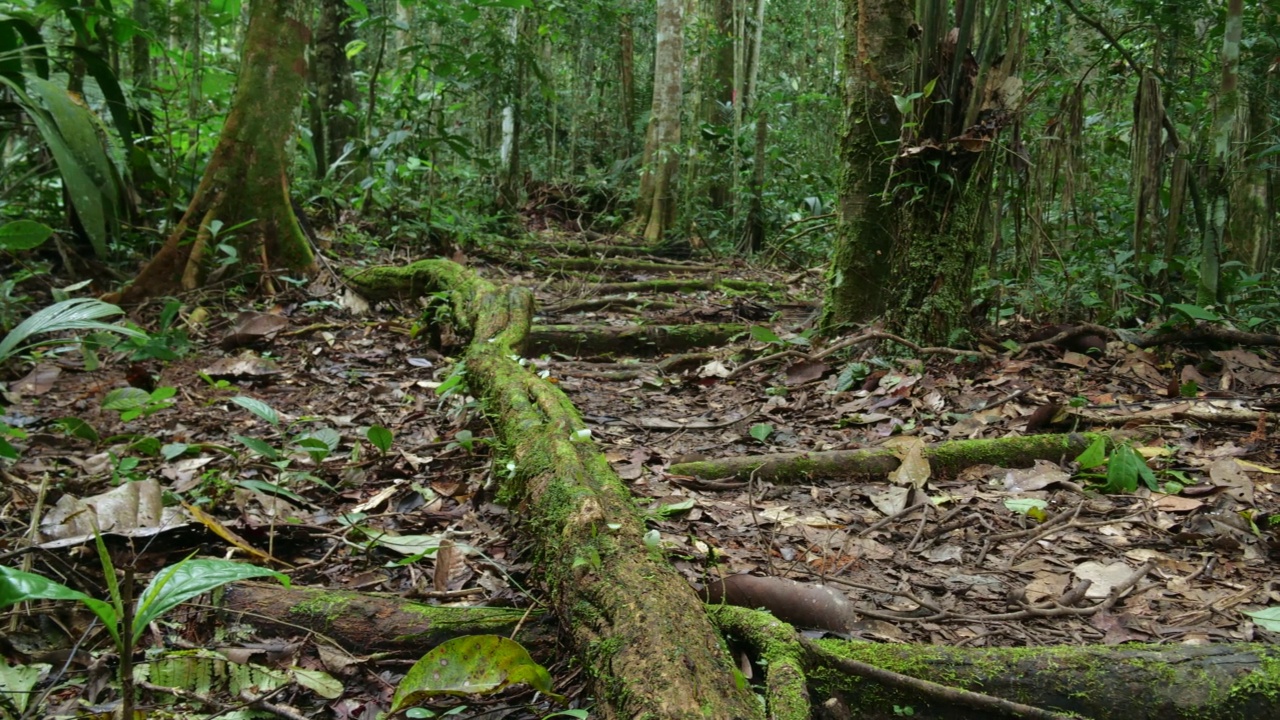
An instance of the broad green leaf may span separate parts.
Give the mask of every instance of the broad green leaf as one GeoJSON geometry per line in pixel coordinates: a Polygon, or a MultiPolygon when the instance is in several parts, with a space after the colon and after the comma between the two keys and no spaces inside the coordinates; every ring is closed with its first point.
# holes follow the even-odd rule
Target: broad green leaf
{"type": "Polygon", "coordinates": [[[774,429],[772,425],[765,423],[759,423],[752,426],[749,431],[750,435],[763,444],[773,432],[774,429]]]}
{"type": "Polygon", "coordinates": [[[267,495],[279,496],[299,504],[309,504],[309,501],[300,495],[280,485],[261,480],[253,479],[239,480],[236,485],[256,492],[260,492],[267,495]]]}
{"type": "Polygon", "coordinates": [[[676,514],[692,510],[695,506],[695,501],[692,497],[681,502],[666,504],[657,508],[655,514],[663,518],[668,518],[676,514]]]}
{"type": "Polygon", "coordinates": [[[1145,464],[1139,456],[1127,445],[1120,445],[1113,452],[1108,465],[1107,480],[1103,490],[1108,493],[1132,493],[1137,489],[1139,476],[1139,466],[1145,468],[1145,464]]]}
{"type": "Polygon", "coordinates": [[[133,623],[133,637],[135,641],[146,631],[149,624],[180,604],[194,597],[234,581],[267,576],[274,577],[287,587],[290,583],[287,576],[269,569],[243,563],[226,560],[201,558],[185,560],[163,571],[155,577],[143,592],[139,599],[133,623]]]}
{"type": "Polygon", "coordinates": [[[398,686],[392,701],[392,714],[430,698],[442,695],[470,695],[495,693],[512,684],[524,683],[554,698],[560,698],[551,692],[551,678],[546,668],[536,663],[519,643],[497,635],[479,635],[455,638],[442,643],[423,656],[408,672],[398,686]]]}
{"type": "Polygon", "coordinates": [[[753,339],[759,342],[774,344],[782,342],[780,338],[769,328],[761,326],[751,326],[750,330],[750,334],[753,339]]]}
{"type": "Polygon", "coordinates": [[[116,388],[106,394],[101,403],[101,407],[106,410],[125,411],[136,409],[144,406],[151,400],[151,394],[144,390],[133,387],[116,388]]]}
{"type": "Polygon", "coordinates": [[[290,669],[298,684],[324,698],[330,700],[335,700],[343,695],[344,685],[330,674],[317,670],[306,669],[295,666],[290,669]]]}
{"type": "Polygon", "coordinates": [[[274,460],[282,458],[280,451],[261,439],[232,434],[232,438],[244,445],[257,454],[268,459],[274,460]]]}
{"type": "Polygon", "coordinates": [[[384,454],[388,452],[393,443],[393,435],[391,431],[381,425],[376,425],[369,428],[366,432],[366,437],[371,444],[384,454]]]}
{"type": "Polygon", "coordinates": [[[132,328],[100,322],[101,318],[119,315],[123,312],[119,307],[91,298],[72,298],[44,308],[27,318],[0,341],[0,363],[22,350],[33,345],[64,341],[47,341],[40,343],[23,344],[31,336],[87,330],[112,332],[140,339],[147,338],[145,333],[132,328]]]}
{"type": "Polygon", "coordinates": [[[1106,461],[1106,439],[1102,437],[1097,437],[1087,449],[1078,456],[1077,462],[1082,468],[1087,469],[1098,467],[1106,461]]]}
{"type": "MultiPolygon", "coordinates": [[[[7,697],[17,711],[22,712],[26,710],[31,699],[36,696],[33,691],[43,675],[52,668],[47,664],[20,665],[10,666],[0,655],[0,695],[7,697]]],[[[5,716],[1,709],[0,716],[5,716]]]]}
{"type": "Polygon", "coordinates": [[[101,621],[114,638],[118,641],[117,614],[111,605],[41,576],[0,565],[0,609],[20,602],[43,599],[52,600],[67,600],[80,602],[87,606],[101,621]]]}
{"type": "Polygon", "coordinates": [[[70,436],[85,440],[89,442],[96,443],[100,440],[100,436],[94,427],[82,419],[75,417],[65,417],[54,420],[54,425],[60,428],[70,436]]]}
{"type": "Polygon", "coordinates": [[[52,229],[41,223],[29,220],[17,220],[0,226],[0,251],[15,251],[28,250],[40,246],[52,235],[52,229]]]}
{"type": "Polygon", "coordinates": [[[1243,614],[1254,619],[1257,625],[1269,631],[1274,632],[1280,631],[1280,606],[1272,606],[1259,611],[1245,612],[1243,614]]]}
{"type": "Polygon", "coordinates": [[[161,455],[168,461],[171,461],[186,453],[190,446],[185,443],[170,443],[162,446],[160,450],[161,455]]]}
{"type": "Polygon", "coordinates": [[[1216,313],[1197,305],[1178,303],[1174,303],[1169,306],[1193,320],[1197,320],[1213,322],[1221,321],[1223,319],[1216,313]]]}
{"type": "Polygon", "coordinates": [[[255,415],[273,425],[278,427],[280,423],[280,418],[277,412],[271,407],[262,401],[252,398],[244,396],[237,396],[230,399],[232,402],[248,410],[255,415]]]}

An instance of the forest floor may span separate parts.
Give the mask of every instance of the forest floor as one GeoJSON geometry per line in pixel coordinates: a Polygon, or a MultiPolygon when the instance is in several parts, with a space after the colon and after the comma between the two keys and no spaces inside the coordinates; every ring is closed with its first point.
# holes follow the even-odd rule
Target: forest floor
{"type": "MultiPolygon", "coordinates": [[[[1162,348],[1144,352],[1114,341],[1096,358],[1057,347],[1009,353],[997,341],[1025,337],[1031,327],[1009,324],[988,345],[990,360],[937,355],[899,362],[860,345],[823,358],[809,339],[823,279],[817,272],[779,273],[735,264],[722,276],[768,283],[768,291],[599,292],[600,284],[660,279],[653,270],[612,270],[602,254],[593,270],[557,271],[548,247],[531,245],[502,264],[470,259],[471,266],[495,282],[527,285],[538,295],[540,324],[599,327],[741,323],[749,328],[712,347],[690,348],[680,364],[640,343],[583,353],[561,343],[531,361],[570,396],[677,569],[693,584],[724,574],[751,573],[826,584],[848,594],[860,616],[847,634],[876,642],[968,646],[1275,641],[1245,613],[1280,605],[1280,531],[1269,520],[1280,515],[1280,448],[1254,410],[1273,404],[1280,377],[1276,356],[1238,348],[1162,348]],[[1014,436],[1049,429],[1048,405],[1090,410],[1097,425],[1127,430],[1162,492],[1103,493],[1071,455],[1021,471],[978,465],[950,478],[922,470],[885,476],[779,482],[673,474],[671,466],[704,458],[886,446],[908,459],[925,442],[1014,436]],[[1128,593],[1104,603],[1125,582],[1128,593]]],[[[359,316],[333,298],[294,289],[254,316],[224,307],[199,324],[187,313],[164,334],[173,344],[190,334],[190,351],[170,363],[104,353],[102,367],[89,371],[76,353],[47,358],[7,388],[7,422],[29,431],[20,460],[2,469],[0,553],[17,551],[34,522],[43,552],[30,554],[32,569],[93,593],[102,580],[84,525],[84,503],[95,505],[113,555],[143,576],[195,552],[245,558],[248,546],[291,563],[294,584],[392,593],[427,603],[527,607],[538,601],[539,573],[514,543],[509,512],[496,499],[495,449],[482,410],[450,380],[457,341],[449,331],[416,333],[420,306],[386,304],[359,316]],[[176,390],[127,422],[103,404],[108,392],[127,386],[176,390]],[[387,427],[394,439],[385,454],[368,439],[370,426],[387,427]],[[459,550],[441,572],[433,553],[446,536],[459,550]],[[265,402],[281,420],[237,403],[239,396],[265,402]],[[179,510],[176,498],[210,513],[201,520],[179,510]]],[[[233,633],[206,610],[191,610],[153,626],[147,645],[224,648],[269,664],[329,671],[345,688],[327,699],[298,684],[272,701],[307,717],[365,717],[388,707],[396,680],[417,657],[351,652],[336,664],[322,636],[256,637],[233,633]]],[[[76,715],[115,699],[102,666],[84,651],[67,655],[89,618],[68,613],[14,619],[0,646],[10,661],[47,662],[59,674],[46,715],[76,715]]],[[[540,716],[557,707],[522,685],[499,696],[432,702],[436,712],[464,706],[464,716],[540,716]]],[[[580,672],[569,658],[539,657],[577,707],[590,707],[580,672]]],[[[540,228],[540,242],[576,240],[566,232],[540,228]]]]}

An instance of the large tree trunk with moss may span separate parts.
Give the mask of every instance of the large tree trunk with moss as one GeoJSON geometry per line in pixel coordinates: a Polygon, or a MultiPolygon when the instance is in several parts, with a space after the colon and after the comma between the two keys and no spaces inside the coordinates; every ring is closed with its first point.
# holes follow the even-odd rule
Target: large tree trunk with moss
{"type": "Polygon", "coordinates": [[[910,5],[900,0],[846,0],[844,70],[846,74],[845,117],[840,146],[842,170],[839,195],[837,239],[828,268],[827,289],[821,324],[829,334],[845,324],[869,320],[885,308],[889,260],[895,233],[893,208],[882,195],[889,182],[893,151],[887,150],[900,136],[901,117],[892,97],[910,82],[913,56],[908,30],[912,20],[910,5]]]}
{"type": "Polygon", "coordinates": [[[351,15],[351,9],[344,0],[322,0],[320,18],[314,42],[313,74],[315,89],[311,126],[317,176],[324,179],[332,164],[342,156],[346,144],[356,136],[356,120],[353,114],[357,96],[351,73],[351,63],[346,53],[348,44],[356,39],[354,25],[348,21],[351,15]],[[349,102],[353,107],[345,108],[349,102]]]}
{"type": "Polygon", "coordinates": [[[644,175],[641,184],[641,200],[638,219],[644,223],[644,237],[653,244],[662,240],[674,223],[676,205],[674,181],[678,167],[677,147],[681,138],[680,116],[682,97],[684,0],[658,0],[655,57],[653,115],[646,143],[644,175]]]}
{"type": "Polygon", "coordinates": [[[845,141],[847,163],[874,162],[873,183],[858,183],[864,168],[850,164],[841,208],[846,222],[829,275],[829,304],[825,317],[827,329],[865,318],[864,306],[884,307],[888,329],[922,344],[948,344],[964,325],[970,303],[973,271],[982,250],[983,209],[991,183],[995,138],[1019,105],[1020,82],[1009,79],[1018,51],[1012,46],[1002,56],[993,52],[995,32],[986,33],[977,54],[969,50],[976,26],[974,4],[958,4],[956,23],[945,0],[922,3],[920,17],[913,18],[908,0],[857,0],[855,9],[861,79],[850,83],[851,129],[845,141]],[[886,122],[895,115],[901,121],[896,155],[888,166],[874,156],[878,135],[858,123],[886,122]],[[865,51],[860,43],[891,37],[893,42],[865,51]],[[883,286],[848,288],[866,282],[863,278],[885,278],[883,286]],[[910,27],[917,46],[913,53],[904,41],[910,27]]]}
{"type": "Polygon", "coordinates": [[[307,275],[314,271],[314,255],[294,213],[289,197],[287,141],[293,131],[293,117],[308,75],[304,51],[311,35],[306,23],[310,5],[304,0],[260,0],[252,4],[235,99],[201,182],[181,221],[149,264],[119,298],[126,303],[202,285],[206,261],[216,243],[225,242],[235,247],[242,267],[256,266],[270,291],[270,271],[307,275]]]}

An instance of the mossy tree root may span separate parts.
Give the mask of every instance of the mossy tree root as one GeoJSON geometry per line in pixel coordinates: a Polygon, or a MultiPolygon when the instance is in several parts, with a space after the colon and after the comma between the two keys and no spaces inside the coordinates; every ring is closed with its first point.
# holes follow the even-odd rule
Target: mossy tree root
{"type": "MultiPolygon", "coordinates": [[[[697,477],[703,479],[754,479],[780,483],[802,482],[815,479],[847,479],[855,477],[885,476],[900,465],[899,457],[890,449],[872,448],[868,449],[788,453],[757,456],[743,456],[676,464],[667,468],[671,474],[697,477]]],[[[988,464],[1004,467],[1028,467],[1039,459],[1056,461],[1075,458],[1100,436],[1111,443],[1111,436],[1092,433],[1073,433],[1062,435],[1051,434],[991,439],[950,441],[926,448],[923,453],[935,475],[951,477],[970,466],[988,464]]]]}
{"type": "Polygon", "coordinates": [[[403,268],[375,268],[347,273],[348,281],[370,298],[449,291],[456,319],[473,335],[464,359],[471,392],[483,401],[505,459],[495,465],[504,478],[501,492],[532,549],[555,612],[607,707],[605,716],[694,719],[763,718],[761,708],[749,689],[735,682],[730,658],[692,589],[662,558],[643,543],[644,527],[630,495],[589,436],[589,431],[567,397],[554,385],[543,380],[519,361],[531,325],[532,295],[523,288],[501,289],[448,260],[424,260],[403,268]]]}

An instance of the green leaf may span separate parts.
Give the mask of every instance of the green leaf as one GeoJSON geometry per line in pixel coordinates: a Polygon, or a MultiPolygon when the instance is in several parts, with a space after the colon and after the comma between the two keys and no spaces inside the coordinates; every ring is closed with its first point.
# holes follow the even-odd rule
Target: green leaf
{"type": "Polygon", "coordinates": [[[151,394],[139,388],[131,387],[125,387],[112,390],[102,399],[101,406],[104,410],[113,410],[122,412],[143,407],[151,400],[151,394]]]}
{"type": "Polygon", "coordinates": [[[1212,322],[1217,322],[1222,320],[1221,316],[1214,312],[1197,305],[1176,303],[1169,306],[1185,315],[1192,320],[1196,320],[1212,322]]]}
{"type": "Polygon", "coordinates": [[[1034,510],[1038,510],[1042,511],[1046,509],[1048,504],[1046,500],[1031,498],[1009,498],[1004,500],[1004,506],[1011,511],[1024,515],[1030,514],[1034,510]]]}
{"type": "Polygon", "coordinates": [[[60,428],[70,436],[85,440],[92,443],[96,443],[100,440],[100,436],[94,427],[82,419],[75,417],[65,417],[54,420],[54,425],[60,428]]]}
{"type": "MultiPolygon", "coordinates": [[[[34,345],[21,345],[30,337],[37,335],[78,331],[106,331],[144,340],[148,335],[136,329],[100,322],[101,318],[119,315],[123,312],[119,307],[91,298],[72,298],[44,308],[27,318],[0,341],[0,362],[5,361],[21,350],[34,345]]],[[[68,342],[61,340],[53,342],[68,342]]]]}
{"type": "Polygon", "coordinates": [[[278,496],[299,504],[310,505],[309,501],[302,496],[280,485],[266,481],[254,479],[239,480],[236,485],[255,492],[259,492],[271,496],[278,496]]]}
{"type": "Polygon", "coordinates": [[[81,602],[94,612],[114,638],[119,642],[118,629],[118,617],[111,605],[38,575],[0,565],[0,608],[31,600],[67,600],[81,602]]]}
{"type": "Polygon", "coordinates": [[[1280,631],[1280,606],[1271,606],[1259,611],[1247,611],[1242,613],[1255,620],[1256,624],[1266,630],[1273,632],[1280,631]]]}
{"type": "Polygon", "coordinates": [[[268,422],[272,425],[278,427],[280,423],[280,418],[277,412],[267,404],[259,400],[244,396],[237,396],[230,399],[232,402],[248,410],[259,418],[268,422]]]}
{"type": "Polygon", "coordinates": [[[443,695],[470,695],[495,693],[512,684],[525,683],[551,697],[561,699],[551,691],[551,678],[546,668],[536,663],[519,643],[497,635],[478,635],[455,638],[442,643],[423,656],[408,672],[397,687],[392,703],[393,714],[432,697],[443,695]]]}
{"type": "Polygon", "coordinates": [[[760,423],[752,426],[749,431],[749,434],[763,444],[774,431],[773,425],[765,423],[760,423]]]}
{"type": "Polygon", "coordinates": [[[695,501],[692,497],[681,502],[666,504],[661,506],[656,509],[655,514],[663,518],[668,518],[676,514],[692,510],[695,506],[695,501]]]}
{"type": "Polygon", "coordinates": [[[772,344],[782,343],[781,339],[769,328],[761,326],[751,326],[750,331],[751,338],[757,341],[772,344]]]}
{"type": "Polygon", "coordinates": [[[194,597],[234,581],[260,577],[274,577],[287,587],[291,584],[285,575],[269,569],[243,563],[226,560],[201,558],[185,560],[163,571],[155,577],[143,592],[139,599],[133,623],[133,641],[137,640],[147,629],[148,625],[178,605],[194,597]]]}
{"type": "Polygon", "coordinates": [[[161,455],[166,461],[171,461],[186,453],[190,447],[187,443],[170,443],[162,446],[160,450],[161,455]]]}
{"type": "Polygon", "coordinates": [[[1079,455],[1076,461],[1083,469],[1088,469],[1097,467],[1106,462],[1106,439],[1103,437],[1097,437],[1089,447],[1079,455]]]}
{"type": "Polygon", "coordinates": [[[255,453],[270,460],[276,460],[282,457],[281,453],[274,447],[260,439],[233,434],[232,437],[255,453]]]}
{"type": "Polygon", "coordinates": [[[1121,445],[1115,449],[1108,463],[1108,469],[1106,481],[1103,491],[1109,493],[1132,493],[1137,489],[1139,476],[1139,465],[1145,468],[1145,464],[1129,446],[1121,445]]]}
{"type": "Polygon", "coordinates": [[[369,428],[366,432],[366,437],[371,444],[384,454],[388,452],[393,443],[393,435],[391,431],[381,425],[376,425],[369,428]]]}
{"type": "Polygon", "coordinates": [[[32,249],[41,245],[52,235],[52,229],[41,223],[29,220],[17,220],[0,226],[0,251],[18,251],[32,249]]]}

